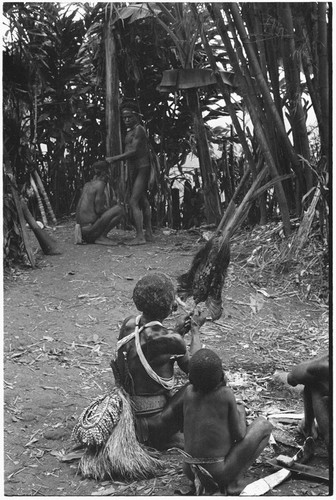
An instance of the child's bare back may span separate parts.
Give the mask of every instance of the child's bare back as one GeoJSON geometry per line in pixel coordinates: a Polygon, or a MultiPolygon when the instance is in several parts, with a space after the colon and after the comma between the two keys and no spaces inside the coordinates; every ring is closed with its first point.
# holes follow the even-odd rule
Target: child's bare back
{"type": "Polygon", "coordinates": [[[221,382],[220,385],[207,394],[196,390],[192,384],[187,388],[184,405],[184,417],[188,424],[184,429],[185,441],[185,450],[194,457],[226,457],[233,443],[242,439],[245,435],[244,428],[240,420],[234,395],[231,389],[225,386],[225,382],[221,382]]]}
{"type": "Polygon", "coordinates": [[[257,418],[250,426],[246,426],[245,408],[236,402],[233,391],[227,387],[221,361],[217,354],[208,349],[200,349],[193,356],[190,363],[189,378],[191,383],[186,390],[183,409],[184,424],[185,451],[189,455],[185,458],[183,468],[184,472],[191,481],[195,482],[195,474],[207,483],[206,476],[202,476],[204,469],[210,474],[222,493],[235,494],[243,489],[242,476],[244,470],[250,466],[267,444],[271,431],[272,425],[262,417],[257,418]]]}

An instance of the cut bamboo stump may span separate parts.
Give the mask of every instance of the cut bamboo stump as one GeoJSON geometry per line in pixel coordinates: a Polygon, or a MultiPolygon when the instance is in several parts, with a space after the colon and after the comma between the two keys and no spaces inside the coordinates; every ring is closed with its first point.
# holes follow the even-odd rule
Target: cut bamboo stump
{"type": "Polygon", "coordinates": [[[34,233],[39,243],[42,250],[45,255],[56,255],[61,253],[57,247],[57,242],[52,238],[51,238],[47,232],[40,228],[32,215],[29,210],[26,203],[22,199],[21,202],[22,211],[27,222],[34,233]]]}
{"type": "Polygon", "coordinates": [[[47,227],[48,223],[44,208],[38,189],[32,175],[30,177],[30,182],[35,194],[37,199],[38,205],[41,214],[43,225],[47,227]]]}
{"type": "Polygon", "coordinates": [[[53,210],[51,206],[49,198],[46,192],[41,179],[37,171],[34,171],[34,176],[38,187],[42,195],[44,200],[53,224],[56,225],[57,221],[53,210]]]}

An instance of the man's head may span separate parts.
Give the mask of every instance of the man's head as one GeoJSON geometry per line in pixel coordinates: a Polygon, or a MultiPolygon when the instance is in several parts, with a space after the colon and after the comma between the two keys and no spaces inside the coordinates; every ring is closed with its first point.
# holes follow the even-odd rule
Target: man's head
{"type": "Polygon", "coordinates": [[[95,175],[101,176],[108,175],[109,171],[109,164],[108,162],[104,160],[101,160],[94,163],[93,163],[92,167],[95,175]]]}
{"type": "Polygon", "coordinates": [[[224,381],[224,374],[221,361],[219,357],[216,353],[209,349],[199,349],[192,357],[189,366],[189,379],[195,389],[204,392],[209,392],[219,385],[220,382],[224,381]]]}
{"type": "Polygon", "coordinates": [[[134,102],[129,102],[125,101],[120,107],[122,119],[127,127],[131,127],[138,123],[140,119],[140,115],[138,107],[134,102]]]}
{"type": "Polygon", "coordinates": [[[175,292],[172,280],[162,273],[152,273],[154,274],[149,274],[140,279],[133,290],[133,299],[137,309],[143,313],[148,319],[157,319],[162,320],[170,314],[175,300],[175,292]]]}

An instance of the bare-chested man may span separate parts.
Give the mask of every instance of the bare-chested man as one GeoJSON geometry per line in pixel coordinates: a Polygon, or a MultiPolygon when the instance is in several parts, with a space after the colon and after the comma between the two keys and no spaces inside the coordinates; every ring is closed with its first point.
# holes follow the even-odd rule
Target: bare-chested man
{"type": "Polygon", "coordinates": [[[184,394],[184,428],[185,450],[190,456],[185,458],[183,469],[188,478],[195,481],[195,474],[200,474],[199,478],[207,480],[207,475],[202,473],[202,469],[211,474],[214,481],[222,493],[231,494],[237,494],[243,489],[242,474],[252,463],[256,459],[267,444],[271,433],[272,426],[265,418],[259,417],[247,427],[244,405],[237,404],[233,391],[226,384],[226,380],[222,367],[222,362],[216,353],[208,349],[199,349],[191,359],[189,369],[189,379],[191,383],[187,388],[184,394]]]}
{"type": "Polygon", "coordinates": [[[110,208],[107,207],[107,202],[105,194],[105,190],[108,179],[108,174],[109,164],[105,161],[98,161],[93,164],[94,176],[93,180],[85,184],[76,210],[76,222],[81,226],[82,238],[86,243],[93,243],[111,246],[117,244],[107,236],[110,230],[118,224],[124,214],[122,207],[116,204],[110,208]]]}
{"type": "Polygon", "coordinates": [[[131,184],[131,192],[130,205],[132,212],[132,216],[136,231],[136,237],[129,245],[141,245],[153,240],[151,221],[151,210],[147,195],[148,184],[150,176],[150,159],[148,145],[148,141],[145,129],[140,123],[140,118],[136,108],[133,103],[128,103],[121,106],[121,115],[127,129],[125,140],[125,144],[124,153],[111,157],[105,158],[109,162],[116,162],[122,160],[127,160],[128,172],[131,184]],[[143,225],[145,228],[145,234],[143,230],[143,225]]]}
{"type": "Polygon", "coordinates": [[[184,372],[188,373],[189,361],[189,355],[184,338],[185,333],[191,330],[190,356],[201,347],[198,328],[205,320],[201,315],[185,316],[173,330],[166,329],[161,323],[171,312],[175,301],[175,292],[171,280],[161,273],[155,273],[144,276],[136,285],[133,292],[133,299],[137,309],[143,314],[126,318],[121,326],[119,338],[117,345],[117,357],[111,364],[113,369],[116,382],[123,387],[130,396],[135,409],[137,438],[141,442],[161,450],[172,445],[172,439],[181,438],[178,434],[183,428],[183,396],[186,385],[173,394],[175,385],[174,374],[174,365],[175,361],[184,372]]]}
{"type": "Polygon", "coordinates": [[[330,415],[331,411],[330,398],[330,386],[329,381],[330,377],[329,354],[326,354],[320,357],[315,357],[308,361],[303,362],[294,367],[288,375],[287,379],[289,384],[293,386],[300,384],[304,385],[303,397],[304,403],[304,418],[299,427],[300,430],[306,437],[311,436],[315,439],[319,433],[322,435],[329,453],[330,445],[330,415]],[[317,424],[316,429],[315,419],[317,424]]]}

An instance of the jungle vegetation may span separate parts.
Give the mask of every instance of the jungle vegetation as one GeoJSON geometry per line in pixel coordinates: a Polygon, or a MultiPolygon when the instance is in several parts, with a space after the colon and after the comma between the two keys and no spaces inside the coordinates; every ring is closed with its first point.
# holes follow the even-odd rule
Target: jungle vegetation
{"type": "MultiPolygon", "coordinates": [[[[177,168],[183,178],[186,159],[191,152],[198,157],[205,220],[208,224],[223,225],[239,210],[244,216],[253,209],[256,223],[265,224],[275,217],[282,220],[285,237],[291,235],[291,218],[301,219],[313,201],[319,216],[321,237],[329,241],[331,145],[331,4],[322,2],[294,3],[281,2],[221,3],[65,3],[3,2],[3,74],[4,258],[14,258],[19,254],[20,232],[11,186],[13,181],[21,195],[29,196],[36,173],[41,180],[57,219],[74,212],[83,184],[90,179],[90,167],[96,159],[121,152],[123,133],[118,104],[124,99],[131,99],[138,104],[157,165],[157,181],[151,193],[156,225],[172,224],[172,169],[177,168]],[[213,127],[213,120],[221,117],[224,125],[213,127]],[[213,154],[213,147],[220,147],[221,156],[213,154]],[[225,193],[225,201],[221,203],[221,193],[225,193]]],[[[127,202],[127,190],[122,165],[109,183],[118,199],[127,202]]]]}

